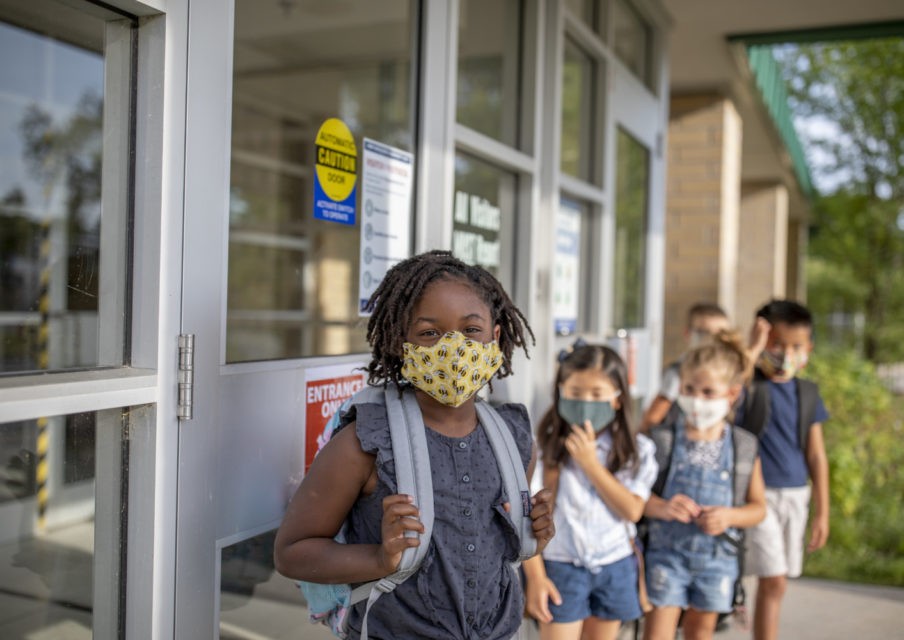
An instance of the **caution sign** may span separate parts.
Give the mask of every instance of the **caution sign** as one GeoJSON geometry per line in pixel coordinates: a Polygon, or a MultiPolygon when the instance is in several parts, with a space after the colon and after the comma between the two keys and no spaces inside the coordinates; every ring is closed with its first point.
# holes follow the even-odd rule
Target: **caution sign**
{"type": "Polygon", "coordinates": [[[356,190],[358,163],[357,149],[353,136],[344,122],[337,118],[330,118],[323,123],[317,133],[315,144],[314,218],[353,226],[356,221],[356,190]]]}

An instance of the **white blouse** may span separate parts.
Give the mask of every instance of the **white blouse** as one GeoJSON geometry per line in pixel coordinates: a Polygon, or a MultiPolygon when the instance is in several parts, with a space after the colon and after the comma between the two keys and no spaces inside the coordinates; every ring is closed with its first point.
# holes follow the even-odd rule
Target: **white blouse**
{"type": "MultiPolygon", "coordinates": [[[[545,560],[572,563],[596,572],[605,566],[632,554],[628,532],[634,533],[634,526],[614,513],[602,499],[589,479],[572,459],[560,469],[554,515],[556,533],[543,552],[545,560]]],[[[646,502],[649,497],[659,469],[655,459],[655,445],[647,436],[637,435],[638,465],[631,469],[621,469],[615,475],[622,485],[646,502]]],[[[611,436],[608,430],[597,437],[597,459],[605,466],[612,444],[611,436]]],[[[542,470],[539,463],[532,484],[536,490],[542,484],[542,470]]]]}

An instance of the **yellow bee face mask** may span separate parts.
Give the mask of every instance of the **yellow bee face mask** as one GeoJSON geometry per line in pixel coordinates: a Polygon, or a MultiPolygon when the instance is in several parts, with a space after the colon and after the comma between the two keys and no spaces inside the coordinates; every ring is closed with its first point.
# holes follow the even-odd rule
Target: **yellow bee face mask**
{"type": "Polygon", "coordinates": [[[458,331],[447,332],[432,346],[418,346],[407,342],[403,343],[403,365],[400,374],[413,385],[445,405],[457,407],[467,401],[491,379],[502,363],[502,354],[496,341],[485,344],[468,338],[458,331]]]}

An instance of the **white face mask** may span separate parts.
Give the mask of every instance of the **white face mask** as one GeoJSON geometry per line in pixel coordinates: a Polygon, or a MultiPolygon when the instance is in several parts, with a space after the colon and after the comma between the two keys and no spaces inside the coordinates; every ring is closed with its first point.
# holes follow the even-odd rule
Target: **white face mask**
{"type": "Polygon", "coordinates": [[[701,430],[707,430],[719,425],[728,414],[731,408],[730,400],[725,397],[713,399],[702,398],[685,395],[678,395],[677,403],[692,425],[701,430]]]}

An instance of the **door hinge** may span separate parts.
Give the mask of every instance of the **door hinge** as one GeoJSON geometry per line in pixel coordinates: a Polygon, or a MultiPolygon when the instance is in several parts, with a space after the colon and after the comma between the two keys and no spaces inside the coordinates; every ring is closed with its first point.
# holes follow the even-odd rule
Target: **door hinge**
{"type": "Polygon", "coordinates": [[[177,417],[182,420],[190,420],[193,416],[193,379],[194,357],[194,334],[179,334],[178,339],[178,400],[177,417]]]}

